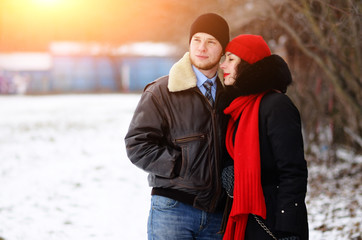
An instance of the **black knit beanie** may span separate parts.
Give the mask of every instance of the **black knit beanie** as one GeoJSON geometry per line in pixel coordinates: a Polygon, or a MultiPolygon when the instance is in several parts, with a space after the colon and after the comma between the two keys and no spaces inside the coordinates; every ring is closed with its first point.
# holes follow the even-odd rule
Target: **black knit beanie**
{"type": "Polygon", "coordinates": [[[190,43],[192,36],[196,33],[201,32],[209,34],[216,38],[220,43],[223,48],[224,51],[229,41],[229,27],[225,19],[218,15],[214,13],[207,13],[198,17],[191,26],[189,40],[190,43]]]}

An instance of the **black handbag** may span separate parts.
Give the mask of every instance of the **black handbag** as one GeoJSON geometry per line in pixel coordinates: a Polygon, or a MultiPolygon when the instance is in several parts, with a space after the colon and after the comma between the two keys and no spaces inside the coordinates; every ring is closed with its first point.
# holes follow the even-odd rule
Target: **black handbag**
{"type": "Polygon", "coordinates": [[[233,198],[234,182],[234,166],[232,165],[228,165],[230,166],[225,167],[222,172],[222,183],[223,187],[230,198],[233,198]]]}

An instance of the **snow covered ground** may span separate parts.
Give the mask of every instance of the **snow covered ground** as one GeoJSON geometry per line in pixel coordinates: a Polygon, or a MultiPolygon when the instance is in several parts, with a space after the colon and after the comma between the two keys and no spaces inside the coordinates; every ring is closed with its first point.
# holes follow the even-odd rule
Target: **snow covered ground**
{"type": "MultiPolygon", "coordinates": [[[[146,240],[146,225],[150,199],[150,192],[145,173],[131,164],[126,155],[123,139],[140,95],[109,94],[111,95],[69,95],[47,96],[0,96],[0,239],[13,240],[84,240],[92,239],[113,240],[146,240]]],[[[317,182],[309,187],[309,194],[307,199],[310,223],[310,240],[350,239],[361,240],[360,234],[362,218],[361,206],[362,202],[361,181],[361,157],[354,166],[357,172],[350,171],[349,158],[342,167],[330,169],[320,169],[310,161],[310,177],[317,182]],[[347,170],[338,186],[328,183],[347,170]],[[319,177],[321,172],[330,173],[319,177]]]]}

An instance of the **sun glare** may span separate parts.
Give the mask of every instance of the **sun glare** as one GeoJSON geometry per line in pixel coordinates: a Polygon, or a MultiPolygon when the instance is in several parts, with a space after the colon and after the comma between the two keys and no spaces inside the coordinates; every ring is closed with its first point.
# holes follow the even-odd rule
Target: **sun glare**
{"type": "Polygon", "coordinates": [[[146,0],[139,1],[125,0],[0,0],[0,51],[5,50],[9,51],[14,49],[18,51],[24,49],[48,49],[48,45],[52,42],[57,41],[99,41],[110,42],[127,41],[130,35],[128,31],[133,31],[141,36],[138,29],[140,24],[140,19],[133,23],[133,15],[138,14],[145,10],[143,2],[149,2],[146,0]],[[119,27],[127,29],[123,31],[118,31],[119,27]]]}
{"type": "Polygon", "coordinates": [[[54,3],[60,0],[36,0],[37,2],[42,3],[54,3]]]}
{"type": "Polygon", "coordinates": [[[62,0],[33,0],[34,3],[41,5],[54,5],[60,2],[62,0]]]}

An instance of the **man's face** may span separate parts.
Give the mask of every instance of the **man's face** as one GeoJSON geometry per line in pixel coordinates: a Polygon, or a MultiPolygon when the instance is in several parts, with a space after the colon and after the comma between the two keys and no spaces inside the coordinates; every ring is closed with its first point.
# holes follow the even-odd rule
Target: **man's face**
{"type": "Polygon", "coordinates": [[[220,59],[222,55],[222,47],[218,40],[211,35],[206,33],[199,32],[193,35],[190,42],[190,59],[192,64],[196,67],[201,70],[210,70],[214,68],[217,69],[219,64],[220,59]]]}

